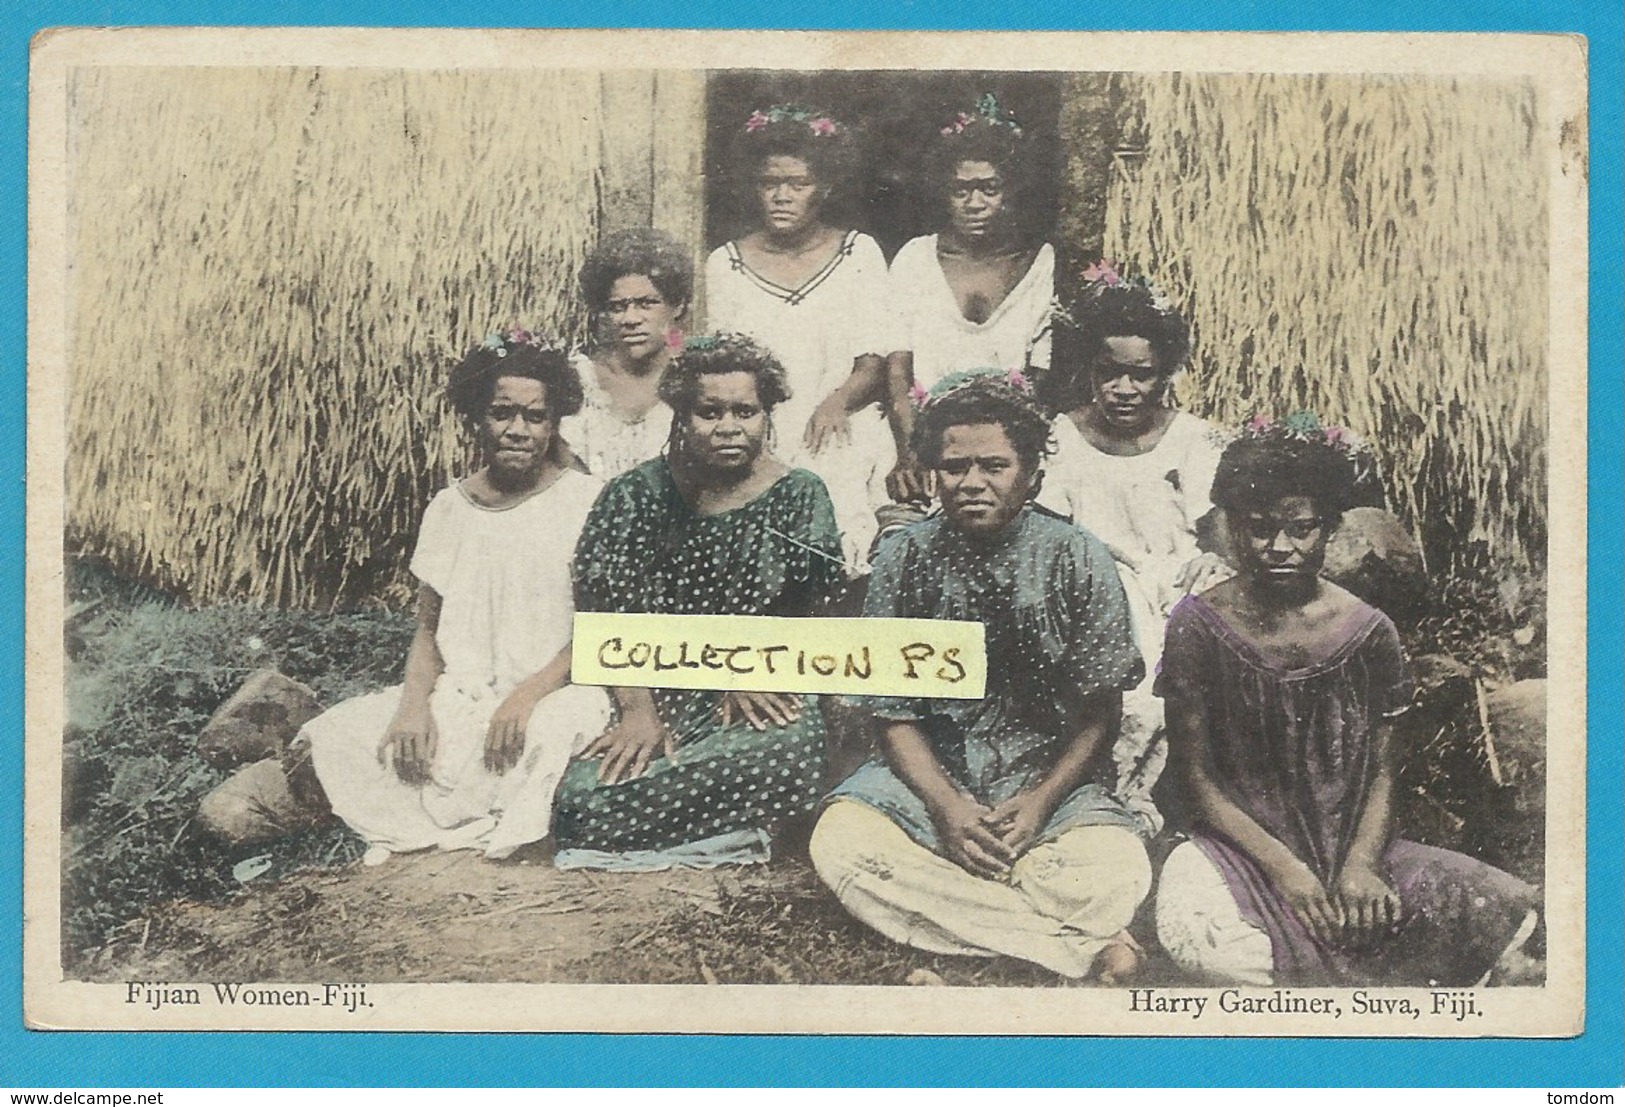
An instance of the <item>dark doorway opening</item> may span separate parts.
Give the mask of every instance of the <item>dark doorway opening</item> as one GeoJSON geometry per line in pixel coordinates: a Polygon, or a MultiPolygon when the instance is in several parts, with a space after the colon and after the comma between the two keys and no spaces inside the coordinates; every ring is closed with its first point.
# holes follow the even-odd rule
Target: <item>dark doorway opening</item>
{"type": "Polygon", "coordinates": [[[707,250],[748,231],[753,215],[734,196],[727,159],[736,133],[753,110],[791,102],[822,110],[857,128],[862,153],[856,183],[841,207],[828,213],[831,222],[856,228],[875,237],[888,259],[909,239],[938,230],[941,202],[923,174],[932,144],[944,124],[989,91],[1019,121],[1028,140],[1032,175],[1030,228],[1046,240],[1054,235],[1061,164],[1059,125],[1063,74],[962,71],[828,71],[806,72],[723,70],[710,73],[707,94],[705,233],[707,250]]]}

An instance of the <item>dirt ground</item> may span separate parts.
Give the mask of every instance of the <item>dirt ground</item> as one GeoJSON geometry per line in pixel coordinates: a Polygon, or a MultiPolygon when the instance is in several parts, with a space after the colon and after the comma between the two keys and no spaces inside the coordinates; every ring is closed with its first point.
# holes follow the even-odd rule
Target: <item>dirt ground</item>
{"type": "Polygon", "coordinates": [[[469,851],[396,856],[375,869],[357,865],[326,873],[298,873],[218,903],[174,903],[161,908],[106,949],[109,975],[119,978],[305,980],[337,976],[366,982],[461,981],[480,982],[549,982],[581,979],[571,968],[607,951],[635,948],[669,914],[719,908],[724,892],[744,890],[737,874],[679,870],[651,875],[564,871],[540,864],[496,865],[469,851]]]}
{"type": "Polygon", "coordinates": [[[1067,982],[1041,969],[1007,959],[937,957],[894,945],[852,920],[818,883],[805,859],[791,857],[756,867],[638,874],[557,870],[546,864],[497,864],[465,851],[396,856],[382,866],[303,871],[262,886],[254,882],[226,901],[167,903],[124,926],[95,956],[83,975],[94,980],[432,982],[988,984],[1014,986],[1058,986],[1067,982]]]}

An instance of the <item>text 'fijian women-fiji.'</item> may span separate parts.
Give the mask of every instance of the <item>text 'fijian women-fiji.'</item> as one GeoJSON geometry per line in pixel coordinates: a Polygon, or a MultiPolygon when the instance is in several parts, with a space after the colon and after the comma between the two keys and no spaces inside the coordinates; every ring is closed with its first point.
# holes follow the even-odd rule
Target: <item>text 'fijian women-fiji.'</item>
{"type": "Polygon", "coordinates": [[[211,999],[218,1006],[338,1008],[352,1013],[363,1007],[373,1007],[363,984],[334,983],[295,987],[281,987],[232,983],[213,983],[206,990],[198,986],[163,983],[127,982],[125,1003],[142,1004],[155,1011],[168,1006],[202,1006],[211,999]]]}

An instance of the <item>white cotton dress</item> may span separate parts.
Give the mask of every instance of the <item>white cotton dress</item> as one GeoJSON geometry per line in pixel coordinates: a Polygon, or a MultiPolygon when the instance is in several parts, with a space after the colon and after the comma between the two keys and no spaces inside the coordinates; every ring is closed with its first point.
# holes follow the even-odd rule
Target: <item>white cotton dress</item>
{"type": "Polygon", "coordinates": [[[1158,444],[1145,454],[1130,456],[1106,454],[1088,442],[1067,414],[1056,417],[1053,428],[1056,451],[1047,461],[1039,503],[1073,520],[1100,538],[1114,559],[1127,596],[1136,639],[1146,666],[1146,680],[1124,695],[1122,732],[1114,749],[1120,797],[1154,831],[1162,824],[1149,795],[1166,762],[1162,701],[1152,693],[1152,682],[1161,655],[1164,628],[1169,610],[1183,594],[1175,585],[1183,568],[1200,553],[1196,540],[1196,522],[1212,508],[1210,493],[1225,440],[1215,426],[1200,418],[1178,411],[1158,444]]]}
{"type": "Polygon", "coordinates": [[[599,382],[597,370],[588,354],[579,353],[571,359],[582,383],[583,404],[579,413],[560,420],[560,434],[593,476],[605,482],[662,453],[670,432],[672,411],[664,402],[658,402],[639,419],[629,421],[614,409],[609,396],[599,382]]]}
{"type": "Polygon", "coordinates": [[[983,323],[975,323],[964,317],[938,258],[938,235],[927,235],[907,242],[893,260],[890,272],[893,305],[896,315],[895,348],[912,351],[915,383],[927,390],[949,372],[984,368],[1023,369],[1029,366],[1048,367],[1050,356],[1049,320],[1054,291],[1055,253],[1051,244],[1042,245],[1025,275],[983,323]]]}
{"type": "Polygon", "coordinates": [[[704,269],[709,329],[747,334],[771,351],[785,367],[793,395],[773,412],[773,453],[788,466],[809,469],[823,480],[833,503],[848,571],[866,572],[868,549],[877,531],[875,509],[888,501],[884,480],[895,463],[895,448],[881,405],[874,403],[850,417],[851,442],[827,446],[815,455],[802,444],[806,424],[819,403],[849,378],[855,359],[867,354],[883,357],[897,347],[891,337],[886,261],[877,244],[867,235],[848,230],[830,261],[797,289],[784,288],[750,269],[733,241],[712,252],[704,269]]]}
{"type": "Polygon", "coordinates": [[[612,714],[604,688],[568,684],[543,699],[531,714],[519,763],[500,776],[482,765],[490,717],[516,685],[541,670],[569,643],[574,609],[570,571],[574,547],[602,482],[570,469],[542,492],[508,509],[477,506],[458,483],[438,494],[426,508],[411,568],[420,581],[437,592],[442,600],[436,642],[445,665],[429,700],[439,739],[427,785],[401,783],[392,766],[379,765],[377,750],[401,700],[400,686],[346,701],[308,723],[298,739],[310,744],[314,767],[335,812],[373,847],[399,853],[433,847],[478,849],[497,859],[549,834],[554,792],[573,755],[606,729],[612,714]]]}

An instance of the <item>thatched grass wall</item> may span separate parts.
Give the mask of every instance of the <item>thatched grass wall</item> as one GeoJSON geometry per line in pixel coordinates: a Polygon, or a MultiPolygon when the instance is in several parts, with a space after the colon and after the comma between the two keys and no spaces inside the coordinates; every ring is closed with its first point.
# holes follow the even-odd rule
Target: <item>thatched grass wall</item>
{"type": "Polygon", "coordinates": [[[1180,386],[1185,402],[1201,413],[1232,424],[1254,413],[1311,408],[1370,437],[1379,449],[1397,509],[1423,536],[1435,570],[1475,549],[1507,562],[1545,564],[1547,391],[1547,202],[1531,87],[1511,81],[1313,76],[1151,75],[1119,78],[1120,140],[1108,198],[1104,251],[1155,277],[1187,308],[1196,328],[1193,371],[1180,386]]]}
{"type": "MultiPolygon", "coordinates": [[[[573,276],[599,227],[651,221],[700,244],[704,75],[697,74],[279,69],[88,69],[72,84],[68,542],[196,602],[230,599],[307,607],[405,593],[404,568],[423,502],[464,459],[438,390],[449,359],[497,323],[520,322],[580,337],[573,276]]],[[[1187,405],[1224,422],[1306,406],[1365,433],[1379,446],[1397,508],[1423,536],[1436,568],[1474,546],[1510,563],[1544,562],[1546,454],[1546,203],[1530,88],[1515,82],[1290,76],[1076,76],[1060,108],[1072,150],[1060,229],[1067,257],[1089,242],[1160,280],[1188,309],[1197,329],[1193,371],[1180,386],[1187,405]]]]}
{"type": "Polygon", "coordinates": [[[396,591],[425,499],[464,459],[439,391],[449,359],[498,324],[513,322],[578,335],[574,274],[595,235],[601,180],[600,90],[595,76],[579,72],[203,69],[86,70],[71,87],[72,244],[68,491],[69,543],[198,602],[225,598],[305,607],[396,591]]]}

